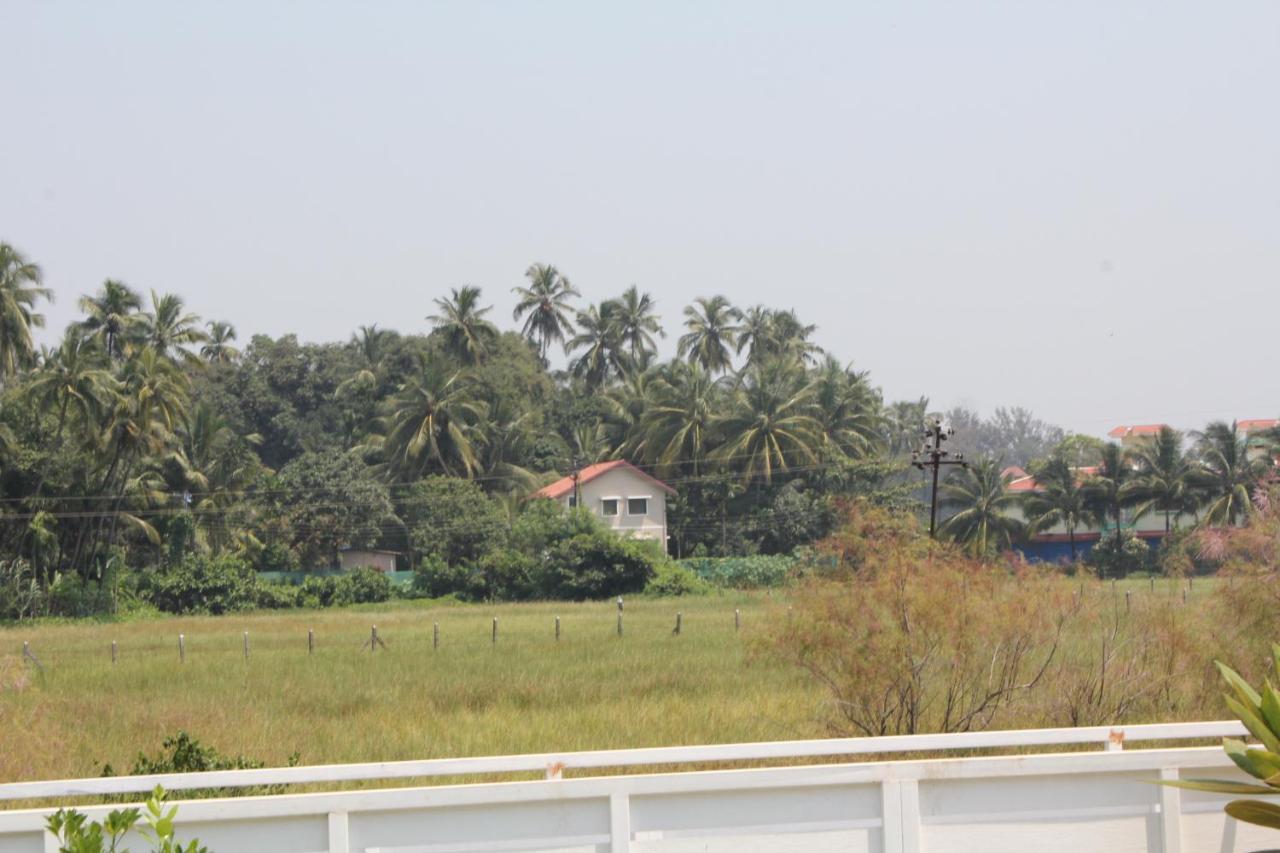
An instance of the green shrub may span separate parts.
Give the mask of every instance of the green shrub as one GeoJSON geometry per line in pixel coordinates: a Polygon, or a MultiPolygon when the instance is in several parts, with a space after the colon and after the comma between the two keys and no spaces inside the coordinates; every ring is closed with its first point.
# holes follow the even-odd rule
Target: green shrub
{"type": "Polygon", "coordinates": [[[160,567],[151,574],[144,576],[140,589],[143,595],[161,610],[170,613],[205,613],[218,614],[251,608],[256,605],[256,576],[251,566],[245,561],[230,555],[211,557],[189,555],[179,563],[160,567]]]}
{"type": "Polygon", "coordinates": [[[196,839],[184,844],[175,839],[174,829],[177,807],[163,808],[166,795],[162,787],[157,786],[145,804],[145,812],[135,807],[111,811],[102,822],[89,822],[84,814],[74,810],[60,809],[47,819],[46,828],[57,840],[59,853],[110,853],[119,849],[119,842],[143,819],[145,827],[138,832],[150,845],[153,853],[209,853],[196,839]]]}
{"type": "Polygon", "coordinates": [[[1096,570],[1100,578],[1112,578],[1123,577],[1133,572],[1148,570],[1152,561],[1151,549],[1131,531],[1119,530],[1104,534],[1087,555],[1085,562],[1096,570]]]}
{"type": "Polygon", "coordinates": [[[795,558],[784,555],[757,555],[745,557],[695,557],[678,561],[703,580],[717,587],[744,589],[780,587],[785,584],[799,563],[795,558]]]}
{"type": "Polygon", "coordinates": [[[335,579],[331,576],[310,576],[305,579],[298,589],[297,598],[299,607],[317,608],[330,606],[334,603],[335,579]]]}
{"type": "MultiPolygon", "coordinates": [[[[265,762],[241,755],[225,756],[212,746],[205,746],[185,731],[180,729],[175,735],[167,737],[162,741],[162,751],[153,758],[139,751],[127,776],[249,769],[258,769],[265,766],[265,762]]],[[[183,797],[188,799],[214,797],[262,795],[283,793],[284,785],[231,788],[190,789],[183,792],[183,797]]],[[[100,775],[109,778],[118,774],[110,763],[103,765],[100,775]]],[[[288,767],[297,766],[301,755],[295,752],[288,757],[288,767]]]]}
{"type": "Polygon", "coordinates": [[[259,581],[255,587],[255,606],[261,609],[285,609],[298,607],[300,599],[300,587],[286,584],[274,583],[267,583],[259,581]]]}
{"type": "Polygon", "coordinates": [[[581,534],[560,542],[550,548],[535,577],[537,593],[542,597],[574,600],[597,599],[642,591],[654,571],[656,561],[651,550],[641,543],[602,530],[587,534],[581,534]]]}
{"type": "Polygon", "coordinates": [[[712,586],[687,567],[672,561],[663,561],[656,566],[655,573],[645,586],[644,594],[652,596],[667,596],[700,595],[707,594],[712,590],[712,586]]]}
{"type": "Polygon", "coordinates": [[[333,605],[386,602],[392,596],[392,583],[383,571],[373,567],[360,567],[349,573],[338,576],[334,586],[333,605]]]}

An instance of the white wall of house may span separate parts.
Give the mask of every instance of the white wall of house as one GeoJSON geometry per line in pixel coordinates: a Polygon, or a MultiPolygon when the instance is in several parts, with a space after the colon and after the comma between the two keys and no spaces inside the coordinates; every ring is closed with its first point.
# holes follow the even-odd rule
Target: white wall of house
{"type": "MultiPolygon", "coordinates": [[[[579,491],[582,505],[598,516],[612,529],[622,534],[665,542],[667,536],[665,507],[666,493],[651,481],[624,467],[608,471],[587,482],[580,484],[579,491]]],[[[571,492],[560,500],[566,506],[570,506],[573,496],[571,492]]]]}

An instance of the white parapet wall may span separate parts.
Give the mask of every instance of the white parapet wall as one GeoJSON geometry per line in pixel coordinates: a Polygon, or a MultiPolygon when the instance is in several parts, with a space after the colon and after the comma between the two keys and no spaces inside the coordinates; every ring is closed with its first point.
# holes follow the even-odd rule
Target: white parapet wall
{"type": "MultiPolygon", "coordinates": [[[[1218,746],[1184,745],[1244,734],[1234,721],[684,747],[381,763],[0,784],[0,801],[48,799],[45,808],[0,811],[0,853],[49,853],[58,847],[43,825],[61,798],[138,793],[162,783],[179,803],[179,836],[197,837],[215,853],[348,853],[427,853],[497,851],[680,853],[882,851],[886,853],[1072,851],[1195,853],[1280,847],[1280,835],[1224,818],[1225,797],[1158,785],[1161,780],[1202,777],[1243,778],[1218,746]],[[411,779],[416,786],[222,799],[180,800],[182,789],[273,784],[380,782],[411,779]],[[424,779],[533,772],[545,777],[536,781],[420,785],[424,779]],[[766,761],[772,766],[740,769],[700,769],[711,763],[766,761]],[[944,754],[982,750],[982,756],[911,758],[912,753],[944,754]],[[587,775],[605,768],[628,775],[587,775]],[[636,772],[659,764],[663,772],[636,772]]],[[[96,819],[112,806],[81,807],[96,819]]]]}

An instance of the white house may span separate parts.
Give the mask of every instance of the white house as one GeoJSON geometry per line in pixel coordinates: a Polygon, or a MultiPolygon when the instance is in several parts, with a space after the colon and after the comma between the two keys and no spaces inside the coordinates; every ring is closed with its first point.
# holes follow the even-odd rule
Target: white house
{"type": "Polygon", "coordinates": [[[364,567],[373,567],[385,573],[397,571],[398,552],[373,549],[349,549],[339,550],[339,562],[341,570],[350,571],[364,567]]]}
{"type": "Polygon", "coordinates": [[[589,465],[574,475],[564,477],[536,492],[534,496],[558,501],[567,507],[579,505],[588,508],[616,532],[640,538],[652,539],[665,543],[667,539],[666,498],[676,493],[674,489],[623,459],[589,465]]]}

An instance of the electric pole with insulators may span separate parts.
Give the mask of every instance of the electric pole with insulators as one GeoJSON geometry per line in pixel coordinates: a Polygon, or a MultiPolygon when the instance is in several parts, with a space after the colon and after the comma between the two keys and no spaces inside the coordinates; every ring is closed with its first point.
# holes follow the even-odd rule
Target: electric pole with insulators
{"type": "Polygon", "coordinates": [[[921,448],[912,452],[912,465],[920,470],[931,469],[932,488],[931,493],[930,525],[929,532],[931,538],[935,537],[938,502],[938,485],[940,468],[947,466],[968,467],[968,463],[964,461],[962,454],[952,454],[942,448],[942,444],[954,434],[954,430],[949,428],[944,429],[941,420],[936,420],[924,431],[924,441],[921,448]]]}

